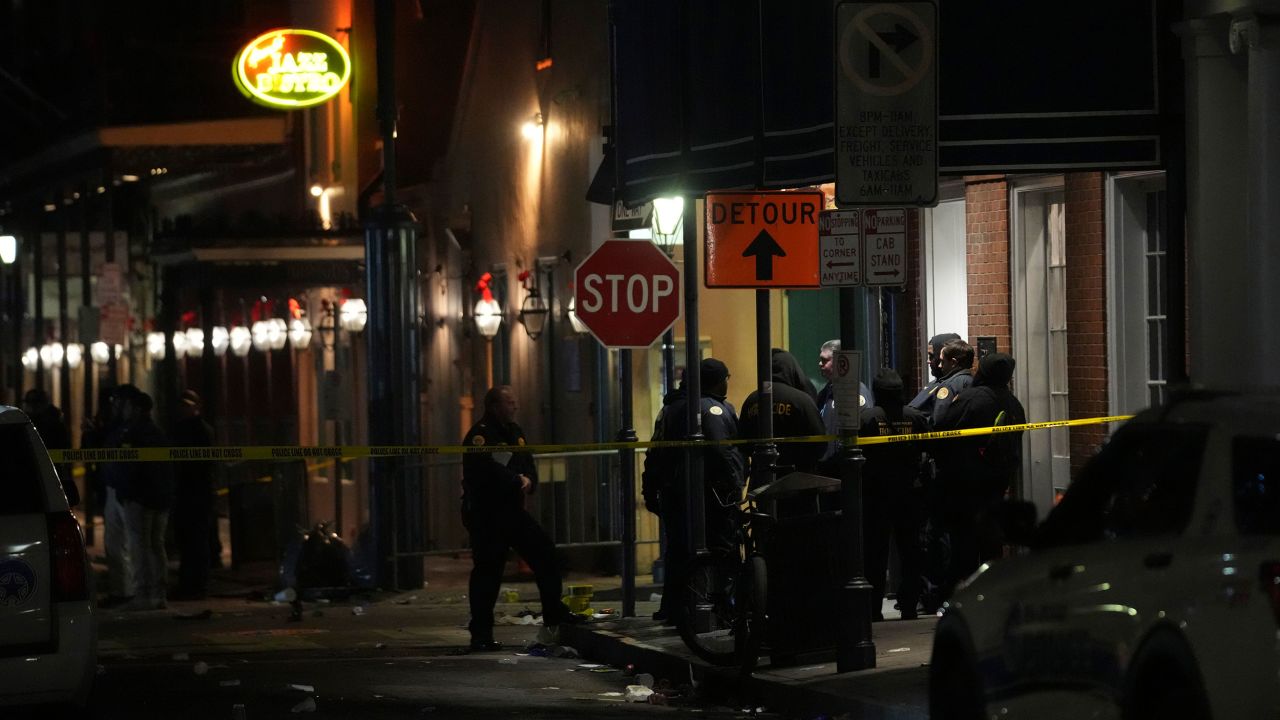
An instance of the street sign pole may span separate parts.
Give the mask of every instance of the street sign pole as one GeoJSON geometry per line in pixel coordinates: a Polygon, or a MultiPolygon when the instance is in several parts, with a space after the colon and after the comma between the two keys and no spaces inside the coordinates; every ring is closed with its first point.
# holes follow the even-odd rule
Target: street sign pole
{"type": "MultiPolygon", "coordinates": [[[[684,202],[688,210],[683,227],[683,253],[685,277],[685,323],[686,361],[683,381],[688,398],[686,424],[689,440],[700,441],[704,439],[701,422],[700,341],[698,316],[697,235],[696,206],[697,196],[687,195],[684,202]]],[[[686,476],[688,480],[686,516],[688,523],[689,557],[706,546],[703,478],[704,474],[703,455],[699,447],[689,447],[686,453],[686,476]]]]}
{"type": "MultiPolygon", "coordinates": [[[[635,472],[636,466],[635,449],[629,447],[620,449],[620,471],[622,482],[622,593],[623,617],[635,617],[636,535],[635,472]]],[[[622,349],[620,353],[620,403],[621,428],[618,435],[619,442],[632,443],[638,440],[633,424],[632,349],[622,349]]]]}
{"type": "Polygon", "coordinates": [[[752,458],[751,473],[751,488],[762,488],[773,482],[776,474],[777,448],[773,440],[773,412],[772,361],[770,335],[770,298],[768,289],[757,289],[756,294],[756,351],[758,398],[758,436],[769,440],[757,446],[752,458]]]}
{"type": "MultiPolygon", "coordinates": [[[[862,469],[865,459],[857,445],[858,412],[847,408],[851,403],[837,400],[837,411],[843,403],[846,408],[840,415],[839,433],[842,437],[841,472],[841,545],[845,551],[845,582],[841,589],[837,633],[837,672],[848,672],[875,667],[875,647],[871,637],[871,625],[873,588],[865,577],[863,547],[862,469]]],[[[839,302],[842,350],[852,350],[855,346],[856,298],[857,288],[840,288],[839,302]]],[[[852,382],[855,395],[861,362],[845,364],[853,378],[844,377],[845,382],[852,382]]]]}

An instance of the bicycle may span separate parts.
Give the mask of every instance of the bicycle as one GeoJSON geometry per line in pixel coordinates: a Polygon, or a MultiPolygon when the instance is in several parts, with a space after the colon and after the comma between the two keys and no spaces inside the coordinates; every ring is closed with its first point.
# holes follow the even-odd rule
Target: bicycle
{"type": "Polygon", "coordinates": [[[735,549],[728,551],[701,550],[691,560],[686,581],[683,612],[678,624],[682,640],[697,656],[712,664],[720,666],[738,666],[745,673],[752,672],[758,661],[767,625],[768,574],[765,558],[757,549],[759,539],[774,521],[773,515],[757,511],[755,497],[750,492],[742,502],[732,497],[726,502],[712,489],[713,500],[732,512],[736,538],[735,549]]]}

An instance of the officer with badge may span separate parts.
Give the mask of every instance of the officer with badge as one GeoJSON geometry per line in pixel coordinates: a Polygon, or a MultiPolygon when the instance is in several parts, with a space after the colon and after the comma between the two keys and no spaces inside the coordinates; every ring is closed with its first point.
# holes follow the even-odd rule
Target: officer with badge
{"type": "MultiPolygon", "coordinates": [[[[679,624],[684,607],[687,569],[692,550],[688,534],[687,483],[684,459],[686,449],[654,447],[646,453],[642,478],[642,495],[646,509],[662,518],[667,539],[665,559],[666,572],[661,606],[653,619],[670,624],[679,624]]],[[[737,546],[731,506],[740,502],[744,483],[745,461],[738,447],[725,444],[707,445],[703,452],[704,506],[706,546],[711,551],[730,552],[737,546]]],[[[733,406],[726,401],[729,373],[727,366],[717,358],[706,358],[700,362],[700,404],[702,433],[707,441],[732,440],[738,438],[738,419],[733,406]]],[[[654,428],[653,440],[681,440],[687,438],[687,390],[682,381],[680,386],[665,397],[654,428]]]]}
{"type": "MultiPolygon", "coordinates": [[[[950,540],[942,517],[946,509],[942,485],[944,481],[939,475],[935,462],[936,448],[925,442],[918,475],[925,502],[927,518],[922,541],[924,548],[924,589],[921,595],[921,604],[925,613],[931,614],[937,610],[942,601],[942,589],[946,582],[950,558],[950,540]]],[[[954,333],[944,333],[933,336],[929,341],[927,351],[930,370],[935,379],[919,392],[909,405],[927,416],[931,430],[947,410],[957,395],[972,384],[973,348],[954,333]]]]}
{"type": "Polygon", "coordinates": [[[524,432],[515,421],[518,405],[513,389],[506,384],[489,389],[484,398],[484,415],[468,432],[463,441],[465,446],[493,448],[491,452],[467,452],[463,459],[462,520],[470,534],[473,562],[469,586],[471,651],[490,651],[502,649],[493,637],[494,607],[499,591],[508,549],[514,548],[534,572],[542,606],[544,626],[554,630],[562,623],[582,621],[563,604],[561,574],[556,560],[554,542],[525,509],[525,496],[536,491],[538,479],[537,470],[531,453],[516,449],[526,445],[524,432]]]}
{"type": "Polygon", "coordinates": [[[933,421],[941,417],[941,413],[958,392],[969,386],[972,381],[971,369],[973,361],[973,348],[962,341],[959,335],[954,333],[941,333],[930,338],[927,348],[927,355],[931,373],[935,379],[923,388],[908,405],[921,411],[933,421]],[[947,344],[954,342],[961,343],[953,351],[953,363],[945,363],[943,350],[947,344]],[[963,348],[967,348],[967,362],[965,360],[963,348]],[[943,407],[939,410],[937,401],[942,401],[943,407]]]}

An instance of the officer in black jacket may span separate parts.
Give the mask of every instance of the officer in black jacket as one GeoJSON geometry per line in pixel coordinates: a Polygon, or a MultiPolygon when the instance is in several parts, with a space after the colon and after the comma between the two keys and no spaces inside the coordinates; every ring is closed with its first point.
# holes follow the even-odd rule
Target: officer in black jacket
{"type": "MultiPolygon", "coordinates": [[[[1022,432],[1017,431],[937,441],[944,497],[944,519],[951,536],[951,558],[945,591],[949,593],[957,583],[969,576],[983,562],[1000,557],[1003,543],[995,516],[997,507],[1013,483],[1021,464],[1022,432]]],[[[950,407],[935,427],[940,430],[1020,425],[1027,423],[1025,409],[1009,388],[1015,366],[1014,358],[1004,353],[990,353],[982,359],[972,385],[950,407]]]]}
{"type": "Polygon", "coordinates": [[[473,557],[473,567],[469,584],[471,651],[490,651],[502,648],[493,638],[494,609],[509,548],[514,548],[534,572],[543,610],[543,624],[550,628],[578,620],[561,601],[562,584],[553,540],[524,508],[525,496],[536,491],[538,476],[532,454],[516,449],[526,444],[524,432],[514,420],[518,405],[512,387],[503,385],[489,389],[484,398],[485,413],[466,435],[462,443],[466,446],[492,448],[492,452],[468,452],[463,459],[462,520],[470,535],[473,557]]]}
{"type": "MultiPolygon", "coordinates": [[[[800,437],[825,435],[825,427],[819,414],[812,385],[796,359],[789,351],[773,348],[771,362],[773,406],[773,436],[778,437],[800,437]]],[[[778,465],[789,471],[791,467],[798,471],[814,473],[819,460],[826,450],[826,442],[819,441],[800,443],[778,443],[778,465]]],[[[741,421],[742,438],[762,438],[759,421],[761,412],[757,391],[752,392],[742,404],[741,421]]]]}
{"type": "MultiPolygon", "coordinates": [[[[917,476],[917,465],[920,449],[917,442],[891,442],[866,445],[863,450],[866,461],[863,471],[864,527],[867,577],[874,589],[872,606],[873,620],[883,620],[881,607],[886,590],[890,537],[897,547],[901,568],[897,599],[904,620],[915,619],[922,586],[922,563],[919,537],[924,519],[923,502],[917,476]]],[[[859,436],[866,437],[915,434],[929,431],[929,422],[921,411],[903,404],[903,383],[899,374],[891,368],[881,368],[872,382],[877,404],[861,411],[859,436]]]]}
{"type": "MultiPolygon", "coordinates": [[[[661,605],[653,619],[673,624],[679,622],[684,600],[685,575],[691,552],[688,530],[687,487],[684,458],[687,451],[681,448],[652,448],[646,454],[642,479],[642,495],[647,510],[661,516],[667,539],[665,560],[666,572],[661,605]]],[[[710,445],[703,452],[704,505],[707,549],[725,551],[737,546],[730,505],[741,501],[745,462],[738,447],[729,445],[710,445]]],[[[700,363],[701,423],[703,436],[709,441],[737,439],[738,421],[733,406],[726,401],[729,372],[723,361],[707,357],[700,363]]],[[[664,398],[664,405],[655,422],[653,440],[681,440],[687,437],[687,393],[683,383],[664,398]]]]}

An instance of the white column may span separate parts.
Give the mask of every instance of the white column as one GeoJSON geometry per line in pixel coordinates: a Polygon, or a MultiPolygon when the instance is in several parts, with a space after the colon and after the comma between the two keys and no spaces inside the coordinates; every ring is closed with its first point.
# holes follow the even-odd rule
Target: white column
{"type": "Polygon", "coordinates": [[[1251,319],[1249,281],[1253,277],[1246,223],[1247,196],[1246,169],[1250,165],[1246,115],[1247,68],[1245,58],[1232,55],[1228,46],[1229,20],[1225,15],[1191,20],[1180,26],[1186,67],[1188,290],[1190,373],[1193,383],[1213,387],[1238,387],[1247,383],[1267,363],[1275,364],[1275,359],[1262,358],[1253,353],[1260,327],[1251,319]]]}
{"type": "Polygon", "coordinates": [[[1248,145],[1246,239],[1247,274],[1241,284],[1249,289],[1249,315],[1252,332],[1249,343],[1241,346],[1241,350],[1255,359],[1249,364],[1257,373],[1250,376],[1251,384],[1280,388],[1280,324],[1273,316],[1280,311],[1280,164],[1280,25],[1263,21],[1252,15],[1234,20],[1231,26],[1230,45],[1233,52],[1247,58],[1247,141],[1248,145]]]}

